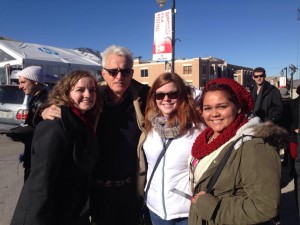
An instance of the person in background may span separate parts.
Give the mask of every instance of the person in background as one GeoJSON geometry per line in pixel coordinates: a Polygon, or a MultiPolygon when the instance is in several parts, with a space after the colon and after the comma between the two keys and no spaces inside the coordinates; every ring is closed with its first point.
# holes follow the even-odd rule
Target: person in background
{"type": "Polygon", "coordinates": [[[54,104],[61,107],[61,119],[47,120],[40,122],[35,129],[32,144],[32,156],[31,171],[25,183],[20,195],[11,223],[11,225],[31,225],[35,224],[44,225],[48,224],[63,225],[69,224],[84,225],[89,224],[88,203],[89,188],[91,173],[98,159],[99,151],[96,140],[95,127],[93,119],[99,111],[100,102],[97,98],[99,94],[97,86],[97,82],[93,75],[86,71],[76,70],[67,75],[58,82],[49,95],[49,104],[54,104]]]}
{"type": "Polygon", "coordinates": [[[298,86],[296,90],[298,97],[290,101],[290,108],[292,117],[292,121],[290,130],[291,134],[290,143],[291,167],[292,167],[291,172],[292,176],[294,177],[295,191],[297,210],[299,214],[299,219],[300,217],[300,161],[299,134],[299,126],[300,128],[299,119],[299,113],[300,107],[299,103],[300,99],[300,86],[298,86]]]}
{"type": "MultiPolygon", "coordinates": [[[[298,144],[297,151],[297,156],[295,162],[295,177],[296,175],[295,184],[295,189],[296,195],[297,201],[296,199],[297,204],[298,214],[300,220],[300,145],[298,144]]],[[[297,135],[298,141],[298,143],[300,142],[300,135],[299,131],[297,135]]],[[[298,127],[299,130],[300,125],[300,121],[298,127]]],[[[300,108],[299,109],[300,111],[300,108]]]]}
{"type": "Polygon", "coordinates": [[[263,121],[271,121],[277,124],[279,121],[283,113],[283,107],[282,98],[279,90],[274,86],[269,83],[265,80],[266,76],[266,72],[264,68],[258,67],[253,70],[253,77],[252,77],[256,84],[254,88],[251,93],[254,99],[255,104],[253,112],[257,116],[263,121]]]}
{"type": "MultiPolygon", "coordinates": [[[[297,135],[299,132],[299,126],[298,128],[299,122],[299,109],[300,91],[300,86],[298,86],[296,90],[296,92],[298,95],[298,97],[289,101],[290,120],[290,122],[291,120],[289,129],[290,133],[290,153],[293,160],[296,159],[297,155],[297,148],[298,146],[297,135]]],[[[294,166],[294,164],[292,161],[292,165],[294,166]]]]}
{"type": "Polygon", "coordinates": [[[35,125],[33,121],[34,121],[34,117],[35,113],[40,106],[47,101],[48,92],[44,85],[45,79],[43,68],[39,66],[30,66],[18,72],[19,82],[19,89],[23,90],[24,94],[31,96],[27,117],[24,123],[27,126],[24,132],[19,132],[18,134],[14,133],[7,134],[7,136],[11,137],[14,141],[18,141],[23,142],[25,147],[24,152],[20,156],[20,161],[23,162],[24,172],[24,181],[26,180],[30,172],[31,158],[31,145],[33,133],[35,125]]]}
{"type": "Polygon", "coordinates": [[[284,129],[269,122],[260,124],[260,120],[257,116],[249,120],[254,104],[251,94],[242,86],[234,80],[225,78],[219,78],[208,82],[202,92],[200,103],[200,111],[207,128],[198,136],[193,145],[191,155],[189,159],[190,165],[190,177],[191,185],[194,190],[189,216],[189,225],[203,224],[216,225],[230,224],[234,225],[247,224],[265,224],[277,216],[281,191],[280,187],[281,167],[281,162],[278,151],[281,147],[285,147],[288,142],[288,134],[284,129]],[[232,151],[219,176],[212,188],[212,192],[207,192],[208,184],[224,156],[230,148],[232,151]]]}
{"type": "Polygon", "coordinates": [[[190,205],[190,200],[183,196],[186,194],[191,195],[188,178],[189,170],[187,162],[191,147],[195,139],[201,131],[200,126],[200,118],[195,109],[193,95],[193,90],[185,84],[181,77],[175,73],[164,73],[157,77],[152,86],[148,95],[145,116],[145,130],[147,135],[143,147],[146,157],[148,166],[146,187],[150,186],[146,197],[146,204],[150,211],[150,215],[153,225],[182,225],[187,224],[188,213],[190,205]],[[149,185],[149,180],[159,156],[165,145],[168,140],[172,141],[154,173],[151,183],[149,185]],[[174,188],[183,195],[171,192],[174,188]]]}
{"type": "MultiPolygon", "coordinates": [[[[124,47],[115,45],[111,45],[102,52],[102,75],[105,81],[99,84],[99,88],[103,102],[102,112],[98,116],[96,120],[98,125],[96,130],[97,138],[101,151],[100,158],[93,172],[93,185],[91,191],[91,211],[92,223],[100,225],[121,225],[126,224],[134,225],[139,223],[138,202],[138,196],[143,196],[144,190],[144,184],[146,172],[144,154],[138,146],[144,117],[143,115],[146,104],[146,99],[149,87],[138,82],[132,79],[133,73],[133,56],[130,50],[124,47]]],[[[43,111],[42,115],[44,119],[52,119],[60,116],[60,111],[58,107],[51,106],[43,111]]]]}

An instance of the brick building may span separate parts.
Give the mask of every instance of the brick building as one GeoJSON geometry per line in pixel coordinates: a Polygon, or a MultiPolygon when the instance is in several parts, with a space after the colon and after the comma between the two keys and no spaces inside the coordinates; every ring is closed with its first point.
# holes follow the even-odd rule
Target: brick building
{"type": "MultiPolygon", "coordinates": [[[[251,77],[253,72],[252,68],[240,66],[229,64],[223,59],[219,59],[214,57],[206,57],[202,58],[198,58],[186,59],[179,59],[175,60],[175,67],[174,71],[178,74],[184,79],[187,84],[192,85],[198,88],[202,87],[210,80],[223,77],[233,78],[246,87],[250,87],[253,86],[253,81],[251,77]]],[[[142,83],[147,84],[151,86],[156,77],[162,73],[171,71],[171,65],[168,61],[164,62],[142,61],[141,58],[136,58],[134,61],[134,74],[133,78],[142,83]]]]}

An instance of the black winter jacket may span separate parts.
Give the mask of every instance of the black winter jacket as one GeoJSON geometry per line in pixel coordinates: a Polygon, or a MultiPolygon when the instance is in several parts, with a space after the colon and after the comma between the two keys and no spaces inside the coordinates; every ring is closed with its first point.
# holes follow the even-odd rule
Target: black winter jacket
{"type": "Polygon", "coordinates": [[[252,96],[253,96],[255,102],[254,113],[257,116],[263,121],[273,121],[274,123],[278,123],[282,115],[283,111],[283,107],[282,98],[280,92],[277,88],[265,81],[259,94],[257,96],[257,86],[255,86],[252,92],[252,96]]]}
{"type": "Polygon", "coordinates": [[[47,89],[45,88],[44,88],[30,99],[29,106],[28,114],[24,124],[29,126],[25,129],[25,132],[13,133],[9,135],[14,141],[24,142],[24,153],[22,157],[21,158],[22,163],[23,161],[24,173],[24,180],[26,180],[30,172],[31,158],[30,160],[31,150],[31,144],[33,135],[34,127],[34,120],[35,114],[38,110],[39,107],[47,101],[48,93],[47,89]],[[27,129],[30,128],[32,129],[27,129]]]}
{"type": "Polygon", "coordinates": [[[24,185],[14,213],[11,225],[31,225],[35,224],[42,225],[64,225],[68,224],[77,225],[84,225],[88,223],[88,200],[90,177],[91,172],[95,165],[98,158],[99,150],[96,141],[92,136],[88,129],[79,118],[66,107],[62,107],[62,119],[48,120],[43,121],[38,124],[34,132],[32,147],[32,165],[30,174],[24,185]]]}

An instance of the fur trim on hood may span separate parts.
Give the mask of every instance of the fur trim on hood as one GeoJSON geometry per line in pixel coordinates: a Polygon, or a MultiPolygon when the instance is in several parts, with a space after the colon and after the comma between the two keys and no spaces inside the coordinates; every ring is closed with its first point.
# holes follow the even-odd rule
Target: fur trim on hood
{"type": "Polygon", "coordinates": [[[253,135],[259,137],[261,137],[264,141],[273,146],[279,151],[281,149],[288,149],[289,145],[289,138],[287,130],[277,125],[270,121],[268,121],[254,126],[253,129],[253,135]]]}
{"type": "Polygon", "coordinates": [[[251,135],[255,137],[260,137],[267,143],[271,145],[278,151],[281,149],[288,149],[289,147],[289,139],[288,132],[283,128],[279,126],[274,124],[273,122],[269,121],[262,123],[261,124],[261,120],[257,117],[253,117],[255,118],[252,118],[244,125],[238,130],[236,135],[233,140],[235,140],[244,135],[245,137],[244,136],[241,140],[236,143],[234,148],[237,149],[241,146],[242,142],[253,139],[252,138],[252,137],[246,135],[251,135]]]}

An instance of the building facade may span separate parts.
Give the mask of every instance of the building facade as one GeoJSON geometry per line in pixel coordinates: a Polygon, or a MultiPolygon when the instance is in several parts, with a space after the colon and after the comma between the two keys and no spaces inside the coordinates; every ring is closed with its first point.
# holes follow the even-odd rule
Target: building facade
{"type": "MultiPolygon", "coordinates": [[[[254,69],[246,67],[229,64],[224,60],[213,57],[206,57],[202,58],[198,58],[186,59],[179,59],[175,60],[175,64],[174,71],[183,78],[186,84],[195,86],[197,88],[201,89],[201,87],[204,87],[207,82],[213,79],[224,77],[231,78],[236,80],[243,85],[250,88],[253,84],[252,75],[254,69]]],[[[171,65],[168,61],[164,62],[142,61],[141,58],[136,58],[134,61],[134,74],[133,78],[142,83],[147,84],[151,86],[155,79],[161,74],[165,72],[171,72],[171,65]]]]}

